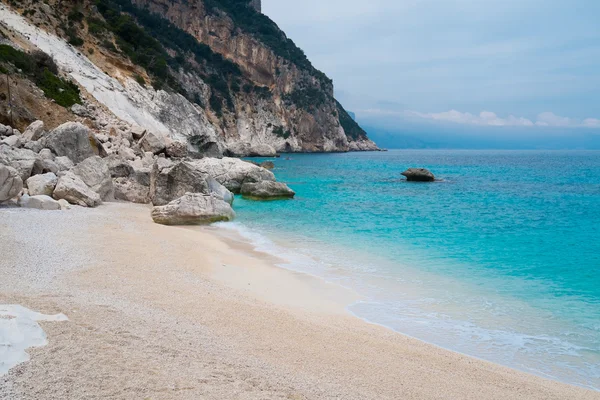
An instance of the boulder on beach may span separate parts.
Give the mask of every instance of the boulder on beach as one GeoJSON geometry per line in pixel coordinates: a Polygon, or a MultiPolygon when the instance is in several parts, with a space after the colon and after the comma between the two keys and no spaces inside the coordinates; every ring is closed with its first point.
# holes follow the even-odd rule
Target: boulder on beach
{"type": "Polygon", "coordinates": [[[44,195],[51,196],[58,181],[57,177],[53,172],[49,172],[44,174],[35,175],[27,179],[26,183],[28,190],[29,196],[44,195]]]}
{"type": "Polygon", "coordinates": [[[0,164],[0,203],[11,199],[17,196],[21,191],[23,187],[23,182],[17,170],[11,167],[0,164]]]}
{"type": "Polygon", "coordinates": [[[90,130],[85,126],[79,123],[72,122],[68,122],[58,127],[45,136],[45,146],[53,151],[53,153],[60,157],[66,156],[76,164],[92,156],[100,154],[97,143],[93,139],[90,130]]]}
{"type": "Polygon", "coordinates": [[[57,200],[64,199],[68,201],[69,203],[86,207],[95,207],[101,204],[101,200],[100,195],[91,189],[76,175],[69,170],[60,177],[53,193],[53,198],[57,200]]]}
{"type": "Polygon", "coordinates": [[[154,207],[151,214],[155,223],[166,225],[199,225],[222,221],[229,221],[235,219],[235,213],[231,207],[230,204],[212,194],[188,193],[178,199],[173,201],[166,205],[154,207]]]}
{"type": "Polygon", "coordinates": [[[407,178],[407,181],[416,182],[431,182],[435,181],[435,177],[433,173],[426,169],[422,168],[410,168],[400,174],[407,178]]]}
{"type": "Polygon", "coordinates": [[[233,193],[239,194],[243,183],[254,183],[264,181],[275,181],[275,177],[272,172],[253,164],[240,159],[225,157],[221,159],[211,158],[206,158],[199,160],[193,162],[194,167],[199,171],[214,178],[214,179],[233,193]]]}
{"type": "Polygon", "coordinates": [[[0,144],[0,164],[12,167],[17,170],[22,180],[25,181],[31,176],[42,172],[41,157],[31,150],[14,148],[4,144],[0,144]]]}
{"type": "Polygon", "coordinates": [[[295,192],[285,184],[280,182],[264,181],[255,183],[246,183],[242,185],[241,190],[242,196],[252,199],[261,200],[266,200],[287,199],[295,197],[295,192]]]}
{"type": "Polygon", "coordinates": [[[111,200],[113,193],[113,184],[108,164],[104,159],[98,156],[93,156],[84,160],[70,170],[76,175],[91,189],[98,194],[102,200],[111,200]]]}
{"type": "Polygon", "coordinates": [[[36,195],[32,196],[25,194],[19,198],[18,205],[23,208],[27,208],[43,210],[59,210],[62,208],[60,203],[49,196],[45,195],[36,195]]]}

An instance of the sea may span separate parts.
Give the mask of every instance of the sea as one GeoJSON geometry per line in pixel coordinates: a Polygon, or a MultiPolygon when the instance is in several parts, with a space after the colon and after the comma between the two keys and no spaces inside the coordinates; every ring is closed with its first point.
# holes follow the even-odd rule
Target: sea
{"type": "Polygon", "coordinates": [[[276,177],[298,192],[295,200],[262,202],[236,198],[234,205],[238,216],[236,222],[221,225],[222,229],[235,230],[261,251],[278,255],[283,261],[279,267],[307,273],[355,290],[362,300],[348,306],[348,311],[360,318],[441,347],[556,380],[600,390],[600,151],[468,151],[446,150],[393,150],[386,152],[331,154],[285,154],[274,160],[276,177]],[[410,183],[400,173],[411,166],[429,168],[439,180],[433,183],[410,183]]]}

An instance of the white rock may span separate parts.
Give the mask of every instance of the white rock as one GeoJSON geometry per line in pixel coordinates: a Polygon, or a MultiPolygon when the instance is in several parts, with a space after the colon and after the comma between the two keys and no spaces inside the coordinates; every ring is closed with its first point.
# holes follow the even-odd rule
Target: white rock
{"type": "Polygon", "coordinates": [[[86,207],[95,207],[101,204],[101,199],[99,195],[88,187],[79,177],[72,172],[68,171],[59,178],[58,182],[53,194],[53,197],[58,200],[63,199],[67,200],[69,203],[86,207]]]}
{"type": "Polygon", "coordinates": [[[50,197],[46,195],[38,195],[32,196],[28,195],[24,195],[20,198],[18,203],[20,207],[27,208],[37,209],[42,210],[60,210],[61,208],[59,202],[50,197]]]}
{"type": "Polygon", "coordinates": [[[113,185],[109,168],[108,163],[103,159],[98,156],[94,156],[86,159],[71,169],[71,171],[81,179],[90,189],[99,194],[102,200],[108,200],[112,199],[113,193],[113,185]]]}
{"type": "Polygon", "coordinates": [[[139,144],[142,150],[146,152],[150,152],[154,154],[157,154],[165,150],[166,146],[166,142],[165,137],[161,134],[148,131],[143,137],[140,141],[139,144]]]}
{"type": "Polygon", "coordinates": [[[182,197],[166,205],[154,207],[151,214],[155,223],[166,225],[192,225],[207,224],[220,221],[229,221],[235,219],[235,213],[229,204],[218,197],[209,194],[187,193],[182,197]]]}
{"type": "Polygon", "coordinates": [[[58,181],[57,177],[54,173],[50,172],[43,174],[39,175],[35,175],[27,179],[26,183],[30,196],[43,195],[51,196],[58,181]]]}
{"type": "Polygon", "coordinates": [[[44,132],[44,121],[38,120],[31,124],[27,127],[23,134],[23,139],[26,141],[35,141],[39,140],[42,136],[44,132]]]}
{"type": "Polygon", "coordinates": [[[23,182],[17,170],[11,167],[0,164],[0,203],[11,199],[17,196],[21,191],[23,187],[23,182]]]}
{"type": "Polygon", "coordinates": [[[42,159],[50,160],[54,160],[54,155],[53,155],[51,150],[46,148],[44,148],[38,153],[42,159]]]}
{"type": "Polygon", "coordinates": [[[64,199],[59,199],[58,201],[61,210],[67,210],[71,209],[71,204],[67,201],[64,199]]]}
{"type": "Polygon", "coordinates": [[[73,161],[69,158],[65,156],[61,156],[63,157],[56,157],[54,161],[58,166],[60,171],[66,171],[73,167],[74,165],[73,161]]]}

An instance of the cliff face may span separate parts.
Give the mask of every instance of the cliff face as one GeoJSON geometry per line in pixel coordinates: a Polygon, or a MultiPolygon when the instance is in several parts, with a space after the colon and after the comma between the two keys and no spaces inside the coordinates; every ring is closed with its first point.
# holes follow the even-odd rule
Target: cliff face
{"type": "MultiPolygon", "coordinates": [[[[220,1],[212,6],[203,0],[174,1],[166,0],[134,0],[138,6],[148,8],[151,12],[165,16],[175,25],[240,67],[245,77],[253,83],[268,90],[271,98],[266,101],[254,98],[246,93],[232,93],[235,100],[235,118],[224,118],[221,128],[227,143],[242,142],[260,142],[272,144],[278,151],[345,151],[362,147],[370,149],[375,147],[364,134],[354,140],[347,136],[340,122],[340,112],[333,96],[333,84],[325,75],[314,69],[307,60],[301,58],[299,62],[291,58],[300,56],[284,57],[285,51],[302,51],[298,49],[289,50],[285,47],[295,47],[275,25],[269,26],[269,19],[257,13],[236,14],[235,10],[220,6],[220,1]],[[271,38],[258,37],[244,25],[258,25],[272,28],[271,38]],[[255,18],[258,22],[249,23],[245,20],[255,18]],[[263,43],[265,39],[272,41],[270,45],[263,43]],[[282,48],[278,54],[274,47],[282,48]]],[[[252,6],[260,9],[260,1],[253,1],[252,6]]]]}
{"type": "Polygon", "coordinates": [[[120,119],[155,130],[160,130],[174,139],[186,143],[190,151],[199,153],[243,155],[263,152],[252,150],[269,146],[280,152],[323,152],[377,149],[375,145],[334,98],[332,81],[312,66],[301,50],[297,48],[273,22],[259,12],[261,5],[259,0],[110,0],[64,2],[53,0],[46,4],[24,0],[22,13],[36,25],[65,38],[78,50],[77,59],[66,55],[72,50],[56,51],[59,42],[40,41],[40,35],[30,36],[41,49],[54,56],[79,84],[120,119]],[[36,8],[42,12],[24,12],[36,8]]]}

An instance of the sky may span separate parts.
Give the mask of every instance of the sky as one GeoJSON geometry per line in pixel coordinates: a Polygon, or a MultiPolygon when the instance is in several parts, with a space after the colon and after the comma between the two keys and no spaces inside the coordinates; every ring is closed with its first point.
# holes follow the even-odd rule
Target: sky
{"type": "Polygon", "coordinates": [[[263,0],[263,12],[272,18],[306,53],[313,64],[334,80],[336,95],[346,108],[355,112],[361,124],[384,126],[447,125],[475,127],[479,131],[503,132],[497,127],[503,127],[512,132],[534,132],[549,131],[582,134],[600,133],[600,0],[285,0],[263,0]]]}

